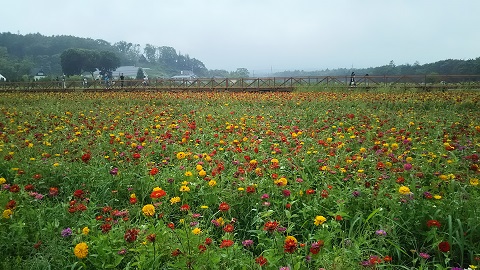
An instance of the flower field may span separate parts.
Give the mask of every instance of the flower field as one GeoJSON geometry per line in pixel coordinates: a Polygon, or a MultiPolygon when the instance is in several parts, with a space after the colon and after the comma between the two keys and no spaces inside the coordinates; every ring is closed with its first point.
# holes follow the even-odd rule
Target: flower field
{"type": "Polygon", "coordinates": [[[334,269],[476,269],[480,261],[480,93],[472,91],[438,92],[348,92],[243,93],[158,93],[148,92],[62,93],[3,93],[0,97],[0,206],[0,269],[334,269]]]}

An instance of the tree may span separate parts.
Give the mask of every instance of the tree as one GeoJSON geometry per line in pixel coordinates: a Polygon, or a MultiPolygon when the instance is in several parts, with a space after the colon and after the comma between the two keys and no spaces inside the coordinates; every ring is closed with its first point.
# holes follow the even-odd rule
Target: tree
{"type": "Polygon", "coordinates": [[[136,79],[138,80],[143,79],[145,75],[142,68],[138,68],[137,73],[136,79]]]}
{"type": "Polygon", "coordinates": [[[61,59],[62,70],[65,75],[70,76],[74,75],[78,75],[84,72],[90,72],[93,78],[93,73],[96,69],[100,70],[102,74],[113,71],[115,69],[120,66],[120,59],[112,52],[108,51],[104,51],[98,52],[93,50],[79,49],[68,49],[62,53],[60,57],[61,59]]]}
{"type": "Polygon", "coordinates": [[[120,60],[116,55],[116,54],[110,51],[101,51],[99,54],[99,59],[97,64],[97,68],[101,71],[106,72],[110,72],[114,70],[118,67],[120,66],[120,60]]]}
{"type": "Polygon", "coordinates": [[[155,46],[148,44],[147,43],[144,49],[144,54],[146,58],[149,63],[155,63],[156,61],[156,56],[157,48],[155,46]]]}
{"type": "Polygon", "coordinates": [[[61,64],[63,73],[68,76],[74,75],[81,74],[83,66],[84,66],[85,58],[85,54],[82,49],[72,49],[74,48],[64,51],[61,55],[61,64]]]}
{"type": "Polygon", "coordinates": [[[234,72],[231,72],[230,76],[232,77],[239,78],[247,78],[249,77],[249,73],[248,69],[244,68],[237,68],[238,69],[234,72]]]}

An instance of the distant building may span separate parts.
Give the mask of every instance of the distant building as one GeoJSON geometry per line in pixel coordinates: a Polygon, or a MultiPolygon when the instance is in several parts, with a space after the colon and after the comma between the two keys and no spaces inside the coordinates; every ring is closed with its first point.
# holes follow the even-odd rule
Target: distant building
{"type": "Polygon", "coordinates": [[[194,79],[198,77],[191,71],[187,70],[186,71],[182,71],[181,70],[180,75],[173,76],[172,79],[194,79]]]}
{"type": "Polygon", "coordinates": [[[35,81],[42,79],[46,77],[46,75],[43,71],[42,69],[38,70],[34,75],[34,77],[33,75],[35,81]]]}
{"type": "MultiPolygon", "coordinates": [[[[142,67],[132,66],[122,66],[120,67],[119,67],[115,70],[111,72],[113,79],[119,79],[119,78],[123,72],[123,76],[124,74],[125,79],[135,79],[137,75],[138,69],[142,67]]],[[[98,79],[100,76],[100,71],[98,70],[93,73],[94,77],[94,78],[98,79]]],[[[145,69],[147,68],[142,68],[143,72],[147,76],[145,69]]],[[[84,74],[84,76],[88,76],[91,74],[84,74]]]]}
{"type": "Polygon", "coordinates": [[[0,76],[0,82],[5,81],[6,81],[6,77],[4,77],[1,73],[0,76]]]}

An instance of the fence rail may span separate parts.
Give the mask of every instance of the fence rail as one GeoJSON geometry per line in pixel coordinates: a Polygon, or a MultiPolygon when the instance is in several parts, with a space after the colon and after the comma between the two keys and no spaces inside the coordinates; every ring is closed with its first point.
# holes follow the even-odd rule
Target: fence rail
{"type": "Polygon", "coordinates": [[[155,79],[145,83],[141,80],[114,81],[107,84],[103,81],[98,80],[85,82],[65,80],[65,82],[53,81],[11,82],[0,82],[0,92],[38,92],[47,91],[51,92],[72,91],[98,91],[113,90],[136,91],[144,90],[155,91],[248,91],[256,92],[273,91],[291,91],[300,87],[322,87],[326,89],[344,88],[351,87],[368,89],[381,88],[405,89],[416,88],[427,90],[438,89],[444,90],[460,88],[473,89],[480,89],[480,74],[478,75],[412,75],[392,76],[388,75],[376,76],[355,76],[355,85],[351,85],[351,76],[282,77],[254,78],[208,78],[186,79],[155,79]]]}

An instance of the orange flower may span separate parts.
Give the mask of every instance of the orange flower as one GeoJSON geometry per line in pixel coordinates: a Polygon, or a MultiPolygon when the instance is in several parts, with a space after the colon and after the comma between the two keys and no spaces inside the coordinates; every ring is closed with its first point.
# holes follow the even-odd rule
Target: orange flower
{"type": "Polygon", "coordinates": [[[222,202],[221,204],[220,202],[219,209],[220,211],[224,212],[229,210],[230,208],[230,207],[226,202],[222,202]]]}

